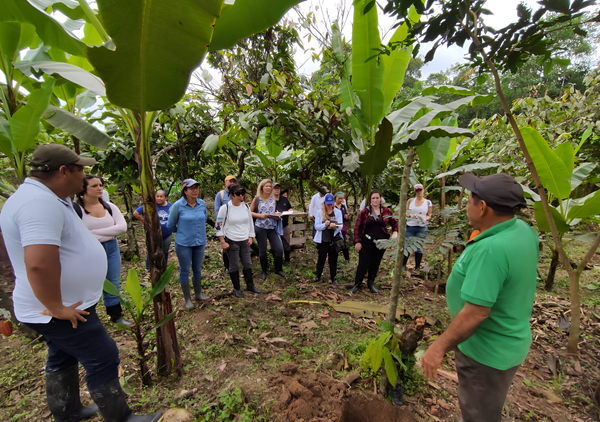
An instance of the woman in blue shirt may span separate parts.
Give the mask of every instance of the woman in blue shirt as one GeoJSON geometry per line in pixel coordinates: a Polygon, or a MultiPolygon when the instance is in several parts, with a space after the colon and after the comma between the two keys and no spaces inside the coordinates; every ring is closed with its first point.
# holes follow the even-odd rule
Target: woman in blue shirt
{"type": "MultiPolygon", "coordinates": [[[[162,249],[166,268],[168,264],[168,255],[172,237],[172,231],[168,229],[167,225],[168,221],[169,213],[172,204],[167,201],[167,195],[165,191],[161,189],[156,191],[155,198],[159,220],[161,227],[163,243],[162,244],[162,249]]],[[[133,214],[134,217],[141,222],[144,223],[144,216],[143,205],[135,210],[133,214]]],[[[146,279],[149,275],[149,260],[147,255],[146,262],[146,279]]]]}
{"type": "Polygon", "coordinates": [[[206,300],[210,298],[202,295],[201,284],[201,268],[203,260],[206,242],[207,207],[204,201],[198,198],[199,190],[198,182],[192,179],[185,179],[182,183],[182,197],[172,205],[167,224],[168,229],[176,233],[175,240],[175,249],[180,265],[180,281],[185,300],[185,309],[190,311],[194,307],[191,297],[189,285],[189,271],[191,263],[193,275],[193,284],[196,300],[206,300]]]}

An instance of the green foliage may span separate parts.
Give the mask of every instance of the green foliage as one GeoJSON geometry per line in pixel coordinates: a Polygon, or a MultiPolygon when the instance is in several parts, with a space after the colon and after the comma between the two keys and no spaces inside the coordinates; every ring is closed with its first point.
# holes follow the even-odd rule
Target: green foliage
{"type": "Polygon", "coordinates": [[[216,403],[212,403],[203,402],[200,407],[201,415],[197,422],[223,422],[227,421],[250,422],[254,420],[256,412],[244,399],[242,391],[239,387],[235,387],[232,391],[224,391],[218,394],[216,403]]]}

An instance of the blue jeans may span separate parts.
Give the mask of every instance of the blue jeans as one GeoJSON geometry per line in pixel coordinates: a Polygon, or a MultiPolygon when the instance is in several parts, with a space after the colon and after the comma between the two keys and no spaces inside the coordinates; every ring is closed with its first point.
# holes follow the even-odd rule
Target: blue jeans
{"type": "Polygon", "coordinates": [[[189,284],[189,277],[190,263],[192,267],[193,279],[201,280],[201,270],[205,249],[205,245],[194,246],[190,247],[183,246],[175,243],[175,250],[179,261],[180,269],[179,275],[180,275],[180,284],[189,284]]]}
{"type": "Polygon", "coordinates": [[[35,324],[27,323],[26,325],[42,335],[47,340],[48,354],[46,372],[58,372],[80,362],[86,371],[85,379],[90,391],[97,389],[118,377],[119,352],[115,342],[108,334],[98,317],[94,306],[85,310],[91,313],[86,316],[86,322],[78,321],[77,329],[73,329],[70,321],[52,318],[50,322],[45,324],[35,324]]]}
{"type": "MultiPolygon", "coordinates": [[[[406,232],[405,236],[406,238],[413,237],[419,237],[424,239],[427,235],[427,226],[408,226],[407,224],[406,228],[406,232]]],[[[423,254],[423,250],[419,248],[419,249],[415,252],[423,254]]]]}
{"type": "MultiPolygon", "coordinates": [[[[171,244],[172,234],[162,238],[162,250],[164,255],[165,269],[168,265],[168,257],[170,245],[171,244]]],[[[150,271],[149,265],[149,261],[148,256],[147,254],[146,261],[146,271],[150,271]]]]}
{"type": "MultiPolygon", "coordinates": [[[[114,286],[120,292],[121,257],[117,239],[115,239],[101,243],[105,250],[108,262],[107,274],[106,277],[114,286]]],[[[104,292],[103,294],[104,302],[104,306],[109,307],[114,306],[119,304],[119,298],[104,292]]]]}

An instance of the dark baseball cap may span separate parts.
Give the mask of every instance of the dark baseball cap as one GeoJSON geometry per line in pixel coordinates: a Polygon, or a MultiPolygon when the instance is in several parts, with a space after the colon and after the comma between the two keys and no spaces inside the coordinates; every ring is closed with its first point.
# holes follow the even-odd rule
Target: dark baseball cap
{"type": "Polygon", "coordinates": [[[50,171],[57,170],[64,165],[72,165],[91,166],[97,164],[97,162],[94,158],[82,157],[64,145],[58,144],[43,144],[34,149],[32,161],[28,164],[33,171],[50,171]]]}
{"type": "Polygon", "coordinates": [[[523,195],[523,189],[514,178],[504,173],[499,173],[479,178],[470,172],[459,177],[458,181],[461,186],[475,194],[480,198],[485,201],[488,206],[497,211],[502,212],[513,212],[515,208],[522,208],[527,206],[526,202],[523,195]]]}
{"type": "Polygon", "coordinates": [[[326,186],[322,186],[318,188],[318,192],[323,195],[327,194],[328,192],[329,194],[329,190],[326,186]]]}
{"type": "Polygon", "coordinates": [[[281,187],[281,184],[277,182],[273,182],[272,188],[273,186],[273,188],[277,187],[281,187]]]}

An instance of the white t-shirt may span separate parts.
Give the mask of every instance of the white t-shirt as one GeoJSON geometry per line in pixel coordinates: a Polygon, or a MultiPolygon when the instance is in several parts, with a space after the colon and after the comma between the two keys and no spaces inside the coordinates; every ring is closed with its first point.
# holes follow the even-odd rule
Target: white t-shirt
{"type": "Polygon", "coordinates": [[[108,205],[111,207],[112,215],[106,209],[104,216],[100,218],[89,215],[82,208],[82,221],[98,241],[102,243],[114,239],[114,237],[122,234],[127,231],[127,223],[120,211],[115,205],[109,202],[108,205]]]}
{"type": "Polygon", "coordinates": [[[246,241],[250,238],[255,236],[254,223],[252,219],[252,215],[248,206],[244,202],[237,206],[230,202],[221,206],[218,213],[216,225],[215,227],[217,236],[224,236],[233,241],[246,241]]]}
{"type": "Polygon", "coordinates": [[[69,306],[80,301],[84,302],[77,309],[86,309],[96,304],[101,296],[107,271],[107,261],[104,249],[85,226],[73,209],[69,199],[61,199],[43,184],[28,177],[14,194],[7,200],[0,214],[0,224],[10,260],[16,275],[15,286],[13,296],[15,315],[19,321],[27,323],[48,323],[52,317],[38,313],[46,307],[36,298],[28,281],[24,261],[24,247],[32,245],[55,245],[59,247],[61,270],[61,292],[63,304],[69,306]]]}
{"type": "Polygon", "coordinates": [[[318,192],[311,198],[311,200],[309,208],[309,217],[311,217],[320,216],[322,211],[322,206],[324,202],[325,198],[325,195],[321,196],[318,192]]]}
{"type": "Polygon", "coordinates": [[[427,222],[425,221],[429,208],[432,207],[432,201],[425,199],[422,205],[418,207],[415,205],[416,199],[414,198],[410,200],[408,211],[408,215],[417,215],[417,218],[408,218],[406,224],[409,226],[418,226],[420,227],[427,226],[427,222]]]}

